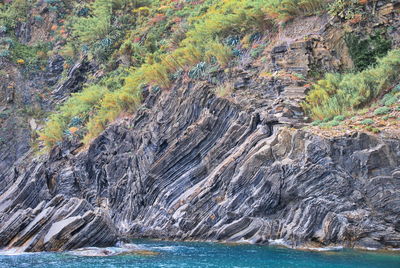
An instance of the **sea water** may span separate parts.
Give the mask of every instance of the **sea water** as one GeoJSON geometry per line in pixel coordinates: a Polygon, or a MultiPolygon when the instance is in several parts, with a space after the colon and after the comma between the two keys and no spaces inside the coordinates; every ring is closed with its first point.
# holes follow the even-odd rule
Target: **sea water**
{"type": "MultiPolygon", "coordinates": [[[[325,268],[338,267],[344,268],[361,267],[387,267],[400,268],[400,252],[387,252],[361,251],[345,249],[337,249],[318,251],[297,250],[279,247],[250,245],[233,245],[213,243],[192,243],[180,242],[146,241],[132,241],[133,246],[148,254],[139,254],[133,253],[122,255],[95,257],[81,255],[82,251],[78,251],[59,253],[16,253],[12,251],[0,251],[0,267],[36,267],[40,268],[63,267],[80,267],[84,268],[95,267],[201,267],[321,267],[325,268]]],[[[107,252],[118,252],[119,248],[107,248],[107,252]]],[[[89,250],[98,250],[93,248],[89,250]]]]}

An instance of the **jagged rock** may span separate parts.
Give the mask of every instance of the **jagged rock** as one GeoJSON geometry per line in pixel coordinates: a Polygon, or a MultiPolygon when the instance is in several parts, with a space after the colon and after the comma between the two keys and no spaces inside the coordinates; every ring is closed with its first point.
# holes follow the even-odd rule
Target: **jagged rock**
{"type": "MultiPolygon", "coordinates": [[[[305,96],[305,81],[301,77],[322,66],[322,71],[334,71],[352,64],[342,40],[343,33],[331,24],[326,16],[294,19],[290,26],[282,30],[279,43],[270,46],[270,65],[250,68],[251,64],[242,64],[248,69],[236,70],[229,74],[217,72],[203,81],[185,84],[178,80],[170,91],[143,93],[146,100],[135,116],[118,120],[96,139],[87,150],[78,150],[81,144],[70,141],[54,148],[50,154],[33,160],[20,157],[28,151],[29,133],[19,129],[5,134],[10,142],[0,150],[0,247],[19,247],[21,251],[50,251],[67,250],[90,246],[111,246],[121,239],[136,237],[147,237],[167,239],[227,241],[246,241],[265,244],[274,239],[283,239],[290,245],[306,245],[310,242],[326,245],[337,245],[371,247],[400,247],[400,141],[359,134],[328,139],[299,129],[304,119],[299,103],[305,96]],[[214,96],[212,78],[231,83],[236,91],[225,99],[214,96]],[[283,77],[260,78],[261,70],[276,74],[281,72],[283,77]]],[[[13,102],[31,105],[34,88],[56,84],[62,71],[63,59],[57,56],[50,60],[47,74],[33,74],[31,81],[17,74],[11,79],[17,83],[13,102]]],[[[65,99],[69,94],[80,90],[89,72],[96,68],[83,58],[71,68],[66,81],[59,81],[53,94],[59,102],[65,99]]],[[[32,37],[37,38],[35,25],[19,25],[18,36],[28,42],[32,37]]],[[[393,29],[389,34],[393,36],[394,46],[398,45],[399,30],[393,29]]],[[[1,127],[8,127],[19,122],[10,120],[1,127]]],[[[392,13],[383,11],[389,21],[392,13]]]]}
{"type": "Polygon", "coordinates": [[[7,191],[0,195],[0,235],[3,247],[19,247],[27,251],[72,249],[87,246],[106,246],[114,244],[119,238],[134,237],[147,237],[167,239],[226,241],[246,241],[265,244],[272,239],[283,239],[294,245],[305,245],[311,241],[326,245],[338,244],[352,246],[398,247],[400,243],[399,223],[400,219],[400,181],[397,176],[400,159],[400,141],[379,138],[363,134],[328,139],[303,131],[278,126],[255,112],[248,112],[224,99],[216,98],[208,88],[200,85],[194,87],[189,84],[167,92],[150,93],[142,109],[132,119],[121,119],[99,136],[86,151],[73,155],[69,149],[55,149],[46,161],[33,162],[23,174],[10,174],[5,178],[7,191]]]}
{"type": "Polygon", "coordinates": [[[47,78],[46,82],[48,86],[53,86],[59,81],[61,77],[60,76],[62,73],[64,69],[63,63],[64,65],[64,59],[62,56],[58,55],[57,55],[55,56],[49,60],[48,69],[47,78]]]}
{"type": "Polygon", "coordinates": [[[69,71],[66,79],[59,84],[53,92],[56,99],[63,99],[68,96],[72,93],[79,91],[82,87],[87,78],[87,73],[94,69],[93,67],[89,61],[88,61],[86,56],[83,56],[69,71]]]}
{"type": "Polygon", "coordinates": [[[31,26],[30,22],[19,22],[17,25],[16,30],[15,32],[17,37],[21,42],[26,44],[27,43],[31,40],[31,26]]]}
{"type": "Polygon", "coordinates": [[[29,124],[32,131],[35,131],[37,128],[38,127],[35,119],[33,118],[32,117],[29,121],[29,124]]]}

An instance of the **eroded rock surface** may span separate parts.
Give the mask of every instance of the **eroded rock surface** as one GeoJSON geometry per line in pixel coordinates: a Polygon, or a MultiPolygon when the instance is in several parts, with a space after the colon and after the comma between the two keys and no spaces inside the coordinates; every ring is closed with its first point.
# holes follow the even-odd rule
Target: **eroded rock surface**
{"type": "Polygon", "coordinates": [[[110,246],[123,237],[144,237],[191,240],[246,241],[266,244],[270,239],[282,239],[294,245],[302,245],[312,242],[322,245],[340,244],[350,246],[379,247],[400,247],[400,144],[398,140],[382,139],[364,134],[328,139],[299,130],[284,127],[256,112],[247,110],[239,105],[216,97],[207,86],[189,84],[170,91],[149,95],[144,105],[133,119],[121,119],[97,138],[87,150],[79,153],[70,145],[54,149],[46,161],[37,161],[24,168],[12,170],[4,178],[0,198],[0,247],[19,247],[27,251],[72,249],[87,246],[110,246]]]}
{"type": "MultiPolygon", "coordinates": [[[[308,17],[296,21],[273,40],[266,56],[268,64],[262,66],[243,61],[233,70],[213,74],[197,81],[177,82],[169,92],[146,92],[143,107],[132,117],[119,119],[84,150],[79,143],[67,142],[55,148],[49,155],[30,160],[30,155],[22,157],[29,149],[30,133],[20,130],[36,129],[36,121],[28,120],[23,127],[0,135],[7,138],[7,143],[1,140],[0,159],[0,248],[18,248],[22,251],[53,251],[95,246],[112,246],[119,240],[135,237],[146,237],[168,239],[222,241],[246,241],[263,244],[276,239],[282,239],[292,246],[308,246],[311,242],[315,246],[337,245],[382,248],[400,248],[400,140],[383,138],[360,133],[349,136],[325,138],[300,129],[306,119],[299,105],[309,88],[304,77],[315,71],[335,71],[352,67],[352,63],[342,39],[343,29],[338,28],[326,18],[308,17]],[[232,84],[232,95],[218,99],[214,94],[217,82],[232,84]]],[[[83,57],[70,70],[65,80],[60,81],[63,63],[62,57],[55,57],[49,63],[47,74],[26,84],[23,80],[7,76],[2,79],[4,85],[9,85],[3,91],[2,126],[18,125],[8,107],[31,100],[35,89],[43,84],[52,88],[52,96],[40,105],[50,106],[63,101],[69,94],[80,90],[89,73],[95,72],[97,68],[83,57]],[[17,81],[16,86],[8,81],[17,81]]],[[[378,9],[391,24],[398,25],[398,16],[391,15],[397,4],[386,11],[383,7],[378,9]]],[[[389,34],[393,36],[394,46],[398,47],[399,32],[395,26],[389,34]]],[[[29,41],[31,28],[21,29],[21,36],[29,41]]]]}

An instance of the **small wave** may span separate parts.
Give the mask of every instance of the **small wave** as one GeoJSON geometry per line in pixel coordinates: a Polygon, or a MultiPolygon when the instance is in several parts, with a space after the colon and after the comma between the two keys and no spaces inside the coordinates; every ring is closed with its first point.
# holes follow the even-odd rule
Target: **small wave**
{"type": "Polygon", "coordinates": [[[177,247],[171,246],[154,246],[150,248],[153,249],[158,250],[171,251],[177,251],[178,249],[177,247]]]}
{"type": "Polygon", "coordinates": [[[278,246],[292,247],[283,239],[277,239],[275,240],[268,240],[269,245],[278,246]]]}
{"type": "Polygon", "coordinates": [[[82,248],[70,251],[68,253],[73,255],[80,256],[111,256],[116,255],[120,252],[119,251],[120,248],[107,247],[109,248],[107,248],[87,247],[86,248],[82,248]]]}
{"type": "Polygon", "coordinates": [[[341,246],[337,246],[335,247],[320,247],[322,248],[308,247],[300,248],[298,249],[303,249],[307,250],[316,251],[324,252],[329,251],[338,251],[343,250],[343,247],[341,246]]]}
{"type": "Polygon", "coordinates": [[[269,240],[269,245],[274,246],[281,246],[294,249],[300,250],[317,251],[322,252],[335,251],[339,251],[344,249],[345,248],[341,246],[323,247],[310,247],[304,246],[296,247],[291,245],[286,241],[283,239],[277,239],[275,240],[269,240]]]}
{"type": "Polygon", "coordinates": [[[136,250],[144,250],[149,249],[144,245],[139,244],[125,243],[117,243],[116,247],[121,248],[136,250]]]}
{"type": "Polygon", "coordinates": [[[380,250],[378,248],[366,247],[361,247],[360,249],[368,251],[375,251],[380,250]]]}
{"type": "Polygon", "coordinates": [[[164,245],[166,246],[160,245],[154,245],[142,244],[121,243],[117,244],[117,247],[128,249],[137,250],[157,250],[174,252],[179,250],[182,249],[193,249],[193,248],[182,246],[170,246],[164,245]]]}
{"type": "Polygon", "coordinates": [[[122,255],[136,254],[137,255],[144,255],[151,256],[158,255],[159,253],[151,250],[141,249],[135,248],[135,249],[124,247],[126,248],[116,247],[108,247],[104,248],[90,247],[85,247],[87,248],[83,248],[67,252],[70,254],[78,256],[95,257],[104,257],[122,255]]]}
{"type": "Polygon", "coordinates": [[[151,246],[153,247],[149,247],[149,249],[154,250],[168,251],[172,252],[176,252],[182,250],[193,250],[196,248],[185,246],[151,246]]]}
{"type": "Polygon", "coordinates": [[[25,255],[31,254],[35,254],[36,253],[29,252],[25,252],[23,251],[19,248],[11,248],[13,249],[1,250],[0,251],[0,255],[7,256],[25,255]]]}

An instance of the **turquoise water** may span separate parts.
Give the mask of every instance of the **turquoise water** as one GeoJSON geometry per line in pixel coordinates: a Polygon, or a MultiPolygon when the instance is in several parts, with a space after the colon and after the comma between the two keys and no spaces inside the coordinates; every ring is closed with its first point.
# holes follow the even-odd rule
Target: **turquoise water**
{"type": "Polygon", "coordinates": [[[88,257],[78,256],[71,253],[35,253],[15,255],[0,255],[0,267],[67,267],[80,267],[84,268],[95,267],[278,267],[322,267],[326,268],[337,267],[345,268],[349,267],[400,267],[400,253],[388,253],[364,252],[349,250],[341,250],[326,252],[319,252],[301,251],[275,247],[248,245],[230,245],[207,243],[191,243],[148,241],[134,241],[140,249],[158,252],[160,254],[154,256],[128,255],[105,257],[88,257]]]}

